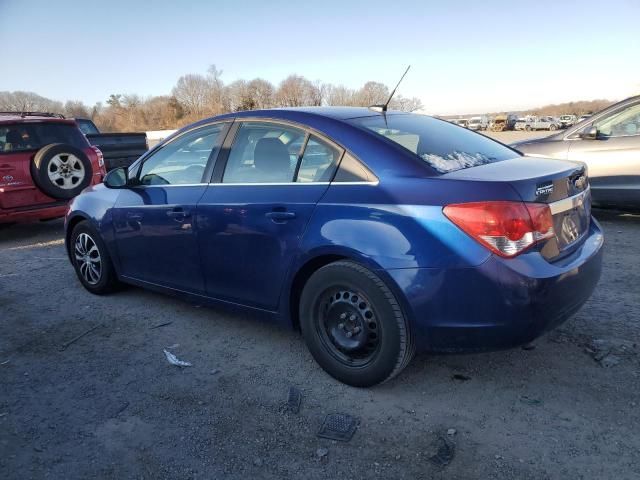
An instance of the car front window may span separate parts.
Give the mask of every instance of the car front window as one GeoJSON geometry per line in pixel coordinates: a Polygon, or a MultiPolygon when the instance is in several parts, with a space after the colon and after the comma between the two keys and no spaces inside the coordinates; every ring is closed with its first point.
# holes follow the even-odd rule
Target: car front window
{"type": "Polygon", "coordinates": [[[178,137],[171,142],[163,146],[144,161],[139,176],[139,182],[143,185],[180,185],[201,183],[206,166],[213,152],[217,152],[222,140],[222,134],[225,130],[226,124],[220,123],[194,130],[178,137]]]}
{"type": "Polygon", "coordinates": [[[426,116],[413,114],[392,114],[384,116],[372,116],[352,119],[350,123],[365,129],[376,135],[395,143],[412,153],[440,173],[444,173],[509,159],[519,156],[516,152],[484,136],[468,130],[458,128],[446,122],[426,116]]]}

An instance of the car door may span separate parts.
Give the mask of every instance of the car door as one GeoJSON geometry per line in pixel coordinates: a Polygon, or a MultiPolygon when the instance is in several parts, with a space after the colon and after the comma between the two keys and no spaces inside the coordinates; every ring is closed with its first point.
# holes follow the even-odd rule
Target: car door
{"type": "Polygon", "coordinates": [[[196,209],[198,201],[206,190],[216,156],[229,127],[229,123],[216,123],[187,131],[150,154],[132,173],[134,186],[122,190],[117,200],[113,213],[116,242],[122,275],[137,280],[197,293],[204,293],[204,283],[198,250],[196,209]]]}
{"type": "Polygon", "coordinates": [[[640,200],[640,101],[624,106],[602,117],[597,118],[581,130],[596,127],[597,134],[595,139],[580,137],[580,131],[573,134],[569,141],[569,150],[568,159],[582,161],[588,165],[590,177],[595,199],[601,203],[624,204],[628,202],[637,205],[640,200]]]}
{"type": "Polygon", "coordinates": [[[207,293],[215,298],[272,311],[276,310],[285,277],[299,246],[302,235],[316,205],[326,190],[343,150],[327,140],[308,133],[303,128],[273,121],[243,121],[235,126],[229,136],[230,151],[225,149],[226,157],[216,168],[213,182],[207,189],[198,205],[199,241],[207,293]]]}

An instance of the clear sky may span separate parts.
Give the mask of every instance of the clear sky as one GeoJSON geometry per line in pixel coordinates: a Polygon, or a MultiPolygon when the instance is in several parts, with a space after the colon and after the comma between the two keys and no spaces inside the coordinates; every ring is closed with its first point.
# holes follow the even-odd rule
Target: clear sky
{"type": "Polygon", "coordinates": [[[180,76],[187,73],[205,73],[211,63],[222,69],[224,82],[262,77],[276,84],[290,73],[355,88],[372,79],[393,85],[408,63],[413,66],[398,92],[406,96],[419,96],[429,113],[440,114],[523,109],[549,103],[596,98],[620,99],[640,92],[640,0],[515,1],[489,0],[358,1],[340,0],[294,1],[272,0],[197,1],[79,0],[0,0],[0,90],[29,90],[59,100],[79,99],[89,104],[106,100],[111,93],[168,94],[180,76]]]}

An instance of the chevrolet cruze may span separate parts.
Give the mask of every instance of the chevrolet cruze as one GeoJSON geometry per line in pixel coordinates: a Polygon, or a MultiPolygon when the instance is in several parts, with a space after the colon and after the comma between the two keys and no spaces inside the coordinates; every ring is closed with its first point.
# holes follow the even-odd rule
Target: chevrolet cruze
{"type": "Polygon", "coordinates": [[[459,126],[427,116],[358,108],[330,107],[239,112],[203,120],[175,133],[128,168],[110,171],[103,184],[90,187],[74,200],[66,217],[66,246],[80,282],[92,293],[104,294],[124,282],[208,303],[250,309],[278,323],[300,329],[313,357],[330,375],[352,386],[369,386],[388,380],[402,371],[417,350],[459,352],[506,348],[526,343],[572,316],[589,298],[600,276],[603,233],[591,214],[590,186],[584,164],[527,157],[508,147],[459,126]]]}

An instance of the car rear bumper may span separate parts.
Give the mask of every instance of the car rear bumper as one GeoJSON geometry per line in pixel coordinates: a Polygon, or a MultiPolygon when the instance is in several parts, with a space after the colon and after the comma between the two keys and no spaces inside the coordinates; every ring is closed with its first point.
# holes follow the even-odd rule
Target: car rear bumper
{"type": "Polygon", "coordinates": [[[385,271],[400,289],[416,334],[418,350],[453,352],[495,350],[513,347],[527,343],[570,318],[589,299],[600,277],[602,258],[603,234],[597,222],[593,221],[588,235],[580,246],[566,258],[550,264],[535,250],[508,260],[493,256],[477,267],[460,269],[399,269],[385,271]]]}

